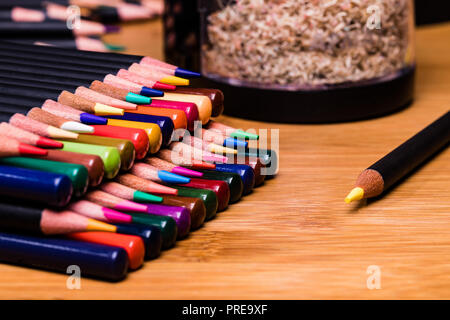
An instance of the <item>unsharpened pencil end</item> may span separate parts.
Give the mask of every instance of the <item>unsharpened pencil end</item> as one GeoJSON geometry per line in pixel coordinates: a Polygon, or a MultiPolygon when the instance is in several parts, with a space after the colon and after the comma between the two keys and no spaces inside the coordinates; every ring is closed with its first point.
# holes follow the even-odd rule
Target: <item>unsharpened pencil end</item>
{"type": "Polygon", "coordinates": [[[356,201],[360,200],[364,198],[364,191],[362,188],[358,187],[356,187],[349,193],[345,199],[345,202],[348,204],[354,201],[356,201]]]}
{"type": "Polygon", "coordinates": [[[182,78],[174,76],[168,76],[159,80],[159,82],[170,85],[179,86],[188,86],[189,84],[189,80],[187,79],[182,78]]]}
{"type": "Polygon", "coordinates": [[[106,223],[93,219],[88,219],[88,223],[86,227],[86,231],[98,231],[111,232],[115,232],[117,231],[117,227],[113,225],[106,223]]]}
{"type": "Polygon", "coordinates": [[[122,109],[113,107],[99,103],[96,103],[95,108],[95,114],[98,115],[102,116],[109,115],[122,115],[124,114],[124,110],[122,109]]]}

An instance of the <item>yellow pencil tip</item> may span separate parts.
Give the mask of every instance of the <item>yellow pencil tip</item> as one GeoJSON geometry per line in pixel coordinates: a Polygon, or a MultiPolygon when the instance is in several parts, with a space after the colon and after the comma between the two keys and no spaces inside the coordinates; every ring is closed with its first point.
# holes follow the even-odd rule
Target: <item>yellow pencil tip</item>
{"type": "Polygon", "coordinates": [[[237,150],[235,149],[225,147],[215,144],[211,143],[209,146],[209,151],[213,153],[222,154],[237,154],[237,150]]]}
{"type": "Polygon", "coordinates": [[[351,202],[363,199],[364,195],[364,191],[362,188],[358,187],[356,187],[349,193],[345,199],[346,204],[347,203],[351,203],[351,202]]]}
{"type": "Polygon", "coordinates": [[[188,86],[190,82],[188,81],[190,80],[174,76],[168,76],[159,80],[159,82],[170,85],[179,86],[188,86]]]}
{"type": "Polygon", "coordinates": [[[106,223],[93,219],[89,219],[88,222],[88,224],[86,228],[87,231],[98,231],[111,232],[115,232],[117,231],[117,227],[113,225],[106,223]]]}
{"type": "Polygon", "coordinates": [[[95,114],[100,116],[105,115],[122,115],[124,114],[124,110],[120,108],[117,108],[106,105],[100,103],[96,103],[95,108],[95,114]]]}

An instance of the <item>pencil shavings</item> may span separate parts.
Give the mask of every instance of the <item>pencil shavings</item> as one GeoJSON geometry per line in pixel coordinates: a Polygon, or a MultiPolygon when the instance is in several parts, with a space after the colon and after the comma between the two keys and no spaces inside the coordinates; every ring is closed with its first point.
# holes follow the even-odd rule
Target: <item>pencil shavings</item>
{"type": "Polygon", "coordinates": [[[207,74],[264,84],[303,86],[333,84],[371,79],[395,73],[407,65],[412,3],[408,0],[238,0],[209,16],[207,31],[209,43],[203,46],[203,69],[207,74]],[[380,24],[373,27],[372,22],[377,22],[378,16],[380,24]]]}

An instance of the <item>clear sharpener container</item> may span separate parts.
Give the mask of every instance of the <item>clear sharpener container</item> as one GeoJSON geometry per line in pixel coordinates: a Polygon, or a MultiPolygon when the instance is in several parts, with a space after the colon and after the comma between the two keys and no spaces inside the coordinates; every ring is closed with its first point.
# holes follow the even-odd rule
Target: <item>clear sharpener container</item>
{"type": "Polygon", "coordinates": [[[412,0],[231,0],[199,0],[201,26],[201,70],[206,79],[205,85],[218,87],[224,91],[226,99],[225,113],[260,120],[307,123],[348,121],[368,118],[396,111],[408,105],[413,99],[415,66],[414,45],[414,6],[412,0]]]}

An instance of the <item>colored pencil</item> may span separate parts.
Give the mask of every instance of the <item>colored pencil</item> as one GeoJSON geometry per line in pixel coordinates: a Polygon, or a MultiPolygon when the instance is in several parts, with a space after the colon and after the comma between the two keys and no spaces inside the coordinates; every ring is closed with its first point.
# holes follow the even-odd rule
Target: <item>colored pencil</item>
{"type": "Polygon", "coordinates": [[[278,173],[279,165],[278,166],[279,161],[278,156],[276,151],[272,149],[251,148],[247,148],[242,154],[239,150],[237,155],[244,155],[245,157],[254,158],[256,157],[260,159],[261,163],[265,166],[265,170],[264,174],[267,180],[268,179],[272,178],[278,173]]]}
{"type": "Polygon", "coordinates": [[[206,189],[201,189],[181,186],[179,185],[171,185],[171,187],[177,189],[178,193],[178,196],[187,197],[192,197],[197,198],[202,200],[205,206],[206,212],[206,216],[205,221],[209,221],[215,217],[218,211],[218,199],[216,194],[214,191],[206,189]]]}
{"type": "MultiPolygon", "coordinates": [[[[160,203],[164,201],[162,197],[140,191],[115,182],[106,182],[101,185],[100,188],[103,191],[113,195],[120,198],[135,202],[142,203],[160,203]]],[[[164,189],[161,191],[164,192],[164,189]]],[[[159,185],[156,186],[159,187],[159,185]]]]}
{"type": "Polygon", "coordinates": [[[82,20],[79,24],[79,28],[69,29],[64,21],[45,21],[37,23],[35,22],[20,22],[20,23],[5,21],[0,21],[0,34],[3,38],[10,37],[16,38],[23,36],[27,37],[34,36],[38,37],[43,35],[62,36],[81,36],[102,35],[107,33],[118,32],[119,28],[115,26],[106,26],[92,21],[82,20]]]}
{"type": "MultiPolygon", "coordinates": [[[[151,98],[138,95],[126,92],[126,94],[122,100],[116,99],[85,87],[76,85],[57,83],[55,81],[47,82],[42,79],[38,80],[34,79],[23,79],[19,72],[14,75],[9,75],[5,77],[0,76],[0,84],[24,86],[43,89],[74,92],[75,95],[82,97],[88,100],[97,102],[117,108],[135,110],[138,106],[133,102],[135,101],[139,103],[151,103],[151,98]]],[[[112,89],[116,89],[108,85],[104,85],[112,89]]]]}
{"type": "Polygon", "coordinates": [[[161,230],[162,246],[161,244],[162,249],[168,249],[173,247],[177,239],[178,232],[177,227],[175,220],[170,217],[138,213],[128,213],[133,217],[132,225],[136,225],[134,224],[145,226],[156,227],[161,230]]]}
{"type": "MultiPolygon", "coordinates": [[[[90,133],[94,132],[94,128],[76,121],[70,121],[43,110],[39,108],[32,108],[27,112],[27,117],[43,123],[57,127],[64,130],[79,133],[90,133]]],[[[0,110],[2,109],[0,106],[0,110]]]]}
{"type": "Polygon", "coordinates": [[[212,112],[211,116],[216,117],[220,116],[223,112],[224,108],[224,97],[223,92],[217,89],[204,88],[182,87],[178,87],[174,90],[171,90],[170,92],[182,94],[196,95],[205,96],[209,98],[211,102],[212,106],[212,112]]]}
{"type": "Polygon", "coordinates": [[[160,197],[134,189],[115,182],[107,182],[109,183],[104,183],[100,186],[101,190],[123,199],[141,203],[160,203],[167,206],[183,207],[189,210],[191,221],[191,229],[196,229],[202,225],[206,215],[206,209],[203,203],[200,199],[183,197],[164,195],[160,197]]]}
{"type": "Polygon", "coordinates": [[[86,192],[89,184],[89,178],[87,168],[82,165],[46,160],[33,158],[19,157],[0,158],[0,164],[4,165],[37,170],[63,175],[67,176],[71,181],[73,190],[75,196],[81,196],[86,192]]]}
{"type": "Polygon", "coordinates": [[[102,159],[99,156],[74,152],[63,151],[59,150],[48,150],[48,154],[45,156],[40,156],[37,158],[48,160],[83,165],[88,171],[89,178],[89,182],[90,186],[95,186],[99,185],[102,181],[104,176],[104,167],[102,159]]]}
{"type": "Polygon", "coordinates": [[[149,180],[130,174],[122,174],[115,178],[117,182],[124,185],[146,193],[153,193],[171,195],[177,195],[178,191],[174,188],[161,185],[149,180]]]}
{"type": "Polygon", "coordinates": [[[126,171],[130,170],[134,163],[136,156],[136,152],[134,146],[131,141],[122,139],[113,138],[90,135],[86,135],[80,134],[77,139],[63,139],[59,141],[66,141],[79,143],[84,144],[105,146],[110,147],[116,148],[119,153],[121,164],[121,170],[126,171]]]}
{"type": "Polygon", "coordinates": [[[232,148],[244,149],[248,147],[248,142],[246,141],[228,137],[225,135],[220,131],[212,130],[208,130],[202,129],[201,132],[201,139],[206,142],[211,143],[217,144],[218,145],[227,147],[232,148]]]}
{"type": "Polygon", "coordinates": [[[54,206],[61,207],[66,205],[70,200],[73,193],[73,189],[71,181],[66,175],[56,174],[54,173],[11,166],[0,165],[0,194],[4,196],[45,203],[50,206],[54,206]]]}
{"type": "Polygon", "coordinates": [[[164,170],[172,173],[181,175],[189,177],[197,177],[201,178],[203,175],[203,173],[198,171],[193,170],[178,166],[177,166],[170,162],[161,159],[156,157],[149,157],[144,160],[144,162],[160,170],[164,170]]]}
{"type": "Polygon", "coordinates": [[[144,213],[148,211],[146,205],[134,202],[120,198],[99,190],[95,190],[87,193],[85,197],[88,200],[105,207],[117,210],[128,212],[139,212],[144,213]]]}
{"type": "Polygon", "coordinates": [[[198,169],[205,169],[214,170],[217,166],[214,164],[201,161],[194,160],[190,157],[188,157],[184,154],[181,154],[168,149],[162,150],[158,153],[157,157],[169,162],[171,162],[176,165],[191,168],[195,170],[198,169]]]}
{"type": "MultiPolygon", "coordinates": [[[[31,69],[30,72],[22,72],[0,65],[0,75],[2,78],[11,79],[23,80],[25,85],[27,82],[32,81],[35,86],[46,88],[51,85],[57,85],[57,89],[62,89],[70,91],[75,89],[80,86],[88,87],[94,90],[94,84],[101,83],[101,87],[96,86],[95,90],[108,95],[108,93],[114,93],[116,98],[130,102],[140,104],[151,103],[151,98],[141,95],[135,93],[136,90],[132,90],[124,88],[121,88],[114,84],[114,85],[104,83],[97,80],[92,81],[84,79],[80,79],[53,75],[42,74],[35,70],[31,69]],[[116,89],[121,91],[116,92],[116,89]]],[[[148,88],[146,89],[151,90],[151,96],[162,96],[164,92],[148,88]]],[[[121,81],[127,81],[122,79],[121,79],[121,81]]]]}
{"type": "Polygon", "coordinates": [[[103,207],[95,203],[85,200],[78,200],[78,201],[70,203],[67,208],[72,211],[82,215],[93,219],[110,223],[131,223],[132,219],[129,215],[119,212],[109,208],[103,207]]]}
{"type": "Polygon", "coordinates": [[[161,183],[187,184],[192,180],[190,178],[181,176],[164,170],[159,170],[153,166],[148,164],[140,163],[136,163],[131,170],[130,173],[139,177],[156,182],[161,183]]]}
{"type": "Polygon", "coordinates": [[[124,51],[126,48],[123,46],[104,42],[97,37],[73,36],[68,36],[63,38],[57,37],[42,36],[38,38],[31,38],[25,37],[10,39],[5,39],[6,41],[21,44],[37,45],[46,46],[52,46],[59,47],[76,50],[84,50],[100,52],[120,51],[124,51]]]}
{"type": "Polygon", "coordinates": [[[169,217],[175,220],[177,227],[177,239],[181,239],[186,237],[189,233],[191,224],[190,211],[184,207],[172,206],[161,205],[155,204],[146,204],[147,209],[147,213],[153,215],[169,217]]]}
{"type": "Polygon", "coordinates": [[[146,106],[138,106],[136,110],[127,110],[126,113],[133,113],[145,115],[150,115],[170,118],[173,124],[174,129],[187,129],[187,118],[185,113],[181,110],[173,109],[157,108],[146,106]]]}
{"type": "Polygon", "coordinates": [[[89,18],[106,23],[114,23],[147,19],[157,16],[160,12],[154,9],[145,6],[127,3],[120,3],[114,6],[100,6],[92,10],[89,14],[89,18]]]}
{"type": "Polygon", "coordinates": [[[212,107],[211,100],[205,96],[195,95],[182,94],[169,92],[165,92],[164,96],[158,98],[158,100],[169,101],[173,101],[193,103],[197,106],[199,114],[199,119],[201,120],[203,125],[206,125],[209,121],[211,117],[212,111],[212,107]]]}
{"type": "MultiPolygon", "coordinates": [[[[96,102],[116,108],[136,110],[137,106],[136,104],[112,98],[112,97],[101,94],[95,91],[89,89],[85,87],[64,84],[59,84],[51,82],[45,82],[41,80],[30,80],[18,79],[13,76],[10,77],[0,77],[0,84],[8,86],[10,85],[25,86],[35,89],[47,90],[47,92],[52,91],[53,95],[57,92],[63,91],[74,92],[75,95],[83,98],[87,100],[96,102]]],[[[150,99],[145,97],[141,97],[144,99],[150,99]]]]}
{"type": "Polygon", "coordinates": [[[22,129],[13,126],[3,121],[0,125],[0,136],[11,138],[23,143],[36,146],[42,148],[55,148],[59,149],[63,147],[62,143],[58,142],[54,140],[43,137],[22,129]]]}
{"type": "Polygon", "coordinates": [[[210,180],[218,180],[223,181],[227,183],[230,189],[230,203],[236,202],[242,197],[243,189],[243,183],[239,175],[234,173],[229,173],[217,171],[210,170],[202,171],[202,172],[190,170],[185,168],[176,166],[170,162],[157,158],[146,158],[145,162],[152,165],[161,170],[165,170],[180,174],[181,175],[191,177],[199,177],[203,179],[210,180]]]}
{"type": "Polygon", "coordinates": [[[241,155],[237,155],[239,156],[229,157],[228,163],[231,164],[240,164],[249,166],[253,169],[255,177],[255,187],[261,186],[264,182],[267,176],[264,172],[266,168],[266,166],[264,165],[259,157],[245,157],[241,155]]]}
{"type": "Polygon", "coordinates": [[[450,141],[450,111],[449,111],[431,124],[405,142],[365,170],[358,177],[355,188],[349,193],[345,200],[348,203],[367,198],[371,198],[379,196],[406,176],[417,167],[442,149],[447,147],[450,141]]]}
{"type": "Polygon", "coordinates": [[[186,116],[187,122],[187,126],[189,130],[194,130],[195,121],[199,121],[199,115],[197,106],[193,103],[173,101],[167,101],[156,99],[152,99],[152,104],[140,106],[143,108],[149,107],[162,109],[179,110],[184,112],[186,116]]]}
{"type": "Polygon", "coordinates": [[[52,54],[75,58],[82,58],[86,60],[101,60],[101,61],[114,63],[117,65],[121,63],[129,65],[136,62],[146,66],[157,68],[169,74],[171,72],[176,76],[187,78],[199,77],[201,75],[198,73],[183,69],[177,67],[158,60],[147,56],[141,56],[115,53],[115,54],[86,51],[74,50],[59,48],[48,48],[44,47],[36,48],[32,46],[14,44],[8,47],[22,50],[26,50],[41,54],[52,54]]]}
{"type": "Polygon", "coordinates": [[[218,202],[218,206],[217,211],[219,212],[223,211],[228,207],[230,199],[230,189],[227,183],[223,181],[217,180],[210,180],[195,178],[190,178],[190,182],[182,185],[184,187],[210,190],[215,192],[217,197],[218,202]]]}
{"type": "Polygon", "coordinates": [[[6,199],[4,196],[0,202],[0,209],[1,215],[0,224],[3,229],[11,230],[28,233],[52,235],[59,234],[66,234],[71,232],[90,231],[99,231],[116,232],[116,227],[106,223],[85,217],[68,210],[57,212],[46,208],[42,206],[36,206],[22,205],[19,201],[6,199]]]}
{"type": "Polygon", "coordinates": [[[218,163],[227,163],[229,159],[225,156],[217,154],[202,150],[180,142],[174,142],[167,147],[174,152],[179,154],[183,158],[193,159],[191,161],[197,160],[198,161],[208,161],[218,163]]]}
{"type": "Polygon", "coordinates": [[[4,136],[0,136],[0,157],[22,156],[43,155],[47,155],[48,151],[31,145],[20,142],[15,139],[8,137],[4,136]]]}
{"type": "Polygon", "coordinates": [[[28,131],[37,135],[53,138],[59,138],[70,137],[74,138],[78,136],[78,134],[57,128],[40,122],[32,119],[24,115],[19,113],[5,112],[0,111],[0,122],[8,122],[12,125],[23,130],[28,131]]]}
{"type": "Polygon", "coordinates": [[[253,169],[248,165],[234,164],[216,164],[216,171],[224,172],[237,173],[241,177],[244,187],[243,191],[243,195],[247,195],[247,194],[251,193],[255,185],[255,173],[253,169]]]}
{"type": "Polygon", "coordinates": [[[73,121],[79,122],[90,125],[88,124],[106,125],[108,121],[105,118],[88,113],[83,112],[77,109],[64,105],[52,100],[48,99],[44,103],[41,107],[44,111],[48,112],[62,118],[73,121]]]}
{"type": "Polygon", "coordinates": [[[169,76],[163,72],[159,71],[160,70],[150,68],[136,63],[134,63],[129,66],[128,71],[149,79],[155,80],[160,82],[176,86],[188,86],[190,82],[186,79],[174,76],[169,76]]]}
{"type": "MultiPolygon", "coordinates": [[[[149,87],[135,83],[131,81],[109,74],[102,79],[103,83],[119,88],[124,89],[137,94],[150,97],[160,97],[164,95],[164,91],[157,90],[158,83],[155,83],[153,86],[149,87]]],[[[161,85],[167,89],[165,90],[171,90],[175,89],[175,86],[161,85]]]]}
{"type": "Polygon", "coordinates": [[[128,140],[132,142],[135,148],[136,152],[136,158],[141,159],[145,157],[149,149],[150,145],[148,134],[145,130],[132,128],[123,127],[107,125],[93,125],[94,131],[92,135],[106,137],[128,140]]]}
{"type": "Polygon", "coordinates": [[[201,227],[205,221],[206,215],[206,208],[204,203],[201,199],[192,197],[186,197],[166,195],[162,195],[163,200],[162,205],[172,206],[183,207],[189,210],[190,214],[191,222],[191,230],[195,230],[201,227]]]}
{"type": "Polygon", "coordinates": [[[171,143],[174,132],[174,125],[171,119],[167,117],[156,116],[143,114],[125,112],[122,116],[105,116],[109,119],[122,120],[131,122],[135,122],[149,124],[155,124],[159,126],[161,132],[162,138],[162,145],[165,146],[169,145],[171,143]]]}
{"type": "Polygon", "coordinates": [[[117,228],[117,233],[123,234],[127,234],[139,236],[143,240],[145,247],[145,260],[153,259],[157,258],[160,254],[162,245],[162,240],[161,231],[159,228],[152,225],[126,224],[114,224],[117,228]]]}
{"type": "Polygon", "coordinates": [[[49,90],[50,89],[35,88],[27,86],[9,85],[4,84],[0,86],[0,102],[3,103],[15,105],[28,106],[31,104],[37,105],[41,105],[48,99],[55,100],[60,103],[80,110],[86,112],[98,115],[114,114],[123,115],[123,109],[116,108],[96,102],[88,100],[82,97],[73,94],[67,91],[49,90]]]}
{"type": "MultiPolygon", "coordinates": [[[[228,156],[233,155],[238,153],[238,150],[222,146],[222,145],[213,143],[194,136],[186,135],[182,137],[183,141],[182,142],[191,146],[197,149],[201,149],[208,152],[219,154],[225,154],[228,156]]],[[[227,144],[223,143],[225,144],[224,145],[229,145],[227,144]]],[[[235,146],[234,144],[233,147],[235,146]]]]}
{"type": "Polygon", "coordinates": [[[63,145],[62,151],[66,151],[99,156],[102,160],[104,165],[104,173],[106,178],[110,179],[114,178],[118,174],[121,167],[121,160],[119,152],[116,147],[112,147],[90,144],[78,143],[63,141],[64,147],[63,145]]]}
{"type": "MultiPolygon", "coordinates": [[[[146,133],[148,137],[149,145],[149,153],[153,154],[158,152],[162,145],[163,140],[163,136],[160,128],[157,124],[153,123],[145,123],[141,122],[124,120],[114,119],[109,119],[108,122],[109,126],[108,127],[112,126],[117,127],[123,127],[137,129],[143,129],[146,133]]],[[[94,126],[94,134],[97,135],[98,129],[94,126]]]]}
{"type": "MultiPolygon", "coordinates": [[[[142,84],[146,85],[147,81],[157,82],[169,85],[175,85],[186,84],[189,80],[173,76],[169,76],[165,74],[157,72],[145,72],[138,68],[133,68],[133,71],[123,69],[119,66],[93,65],[88,65],[84,63],[84,60],[79,63],[76,58],[69,59],[69,61],[56,55],[48,57],[42,55],[38,56],[25,53],[6,51],[1,50],[0,53],[1,61],[4,63],[8,62],[23,65],[35,65],[40,67],[60,69],[67,71],[88,72],[94,72],[104,77],[108,74],[116,75],[120,77],[121,72],[125,71],[131,74],[125,77],[131,77],[136,76],[136,79],[141,79],[142,84]]],[[[0,34],[2,34],[2,22],[0,22],[0,34]]],[[[171,87],[162,87],[166,89],[171,87]]]]}
{"type": "Polygon", "coordinates": [[[128,268],[128,258],[126,252],[121,248],[63,239],[44,237],[37,237],[25,235],[19,235],[1,232],[0,235],[0,254],[3,262],[17,264],[36,268],[36,267],[59,272],[67,274],[67,267],[75,263],[82,271],[82,275],[113,281],[118,281],[123,279],[126,275],[128,268]]]}
{"type": "Polygon", "coordinates": [[[66,235],[65,237],[72,240],[111,246],[118,247],[124,249],[127,253],[129,263],[129,267],[131,270],[135,270],[141,267],[144,261],[145,251],[145,247],[143,241],[139,236],[131,235],[127,235],[118,233],[98,232],[78,232],[66,235]]]}
{"type": "Polygon", "coordinates": [[[124,249],[127,253],[129,264],[129,268],[133,270],[137,269],[142,266],[143,262],[144,262],[145,250],[144,244],[141,238],[137,236],[120,234],[121,233],[95,232],[78,232],[66,235],[66,238],[73,240],[104,245],[112,246],[124,249]]]}
{"type": "Polygon", "coordinates": [[[122,100],[134,103],[138,105],[143,104],[147,104],[151,103],[151,98],[134,93],[127,90],[118,88],[107,84],[97,80],[94,80],[90,86],[90,89],[108,96],[112,97],[116,99],[122,100]]]}
{"type": "Polygon", "coordinates": [[[213,130],[221,132],[225,137],[229,137],[243,140],[257,140],[259,139],[259,135],[252,133],[246,132],[242,130],[231,127],[216,121],[212,120],[206,125],[206,129],[211,130],[213,130]]]}

